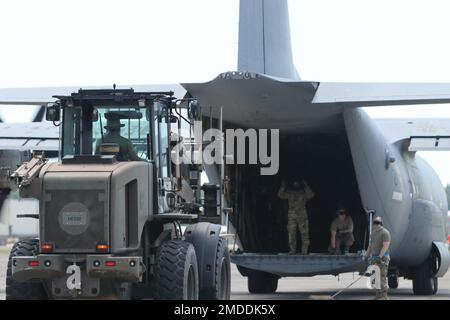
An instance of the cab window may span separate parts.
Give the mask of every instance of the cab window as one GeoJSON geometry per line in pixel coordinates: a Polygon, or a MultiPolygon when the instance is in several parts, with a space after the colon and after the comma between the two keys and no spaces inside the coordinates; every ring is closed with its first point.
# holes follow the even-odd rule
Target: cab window
{"type": "MultiPolygon", "coordinates": [[[[97,108],[98,116],[98,120],[93,123],[93,137],[92,141],[93,145],[93,153],[99,153],[99,146],[103,143],[118,143],[121,147],[129,141],[138,157],[143,160],[148,159],[147,140],[147,134],[149,131],[149,124],[142,112],[138,111],[134,108],[122,108],[118,109],[106,108],[97,108]]],[[[130,161],[134,159],[126,159],[130,161]]]]}
{"type": "Polygon", "coordinates": [[[88,124],[82,113],[82,107],[65,108],[63,111],[63,126],[62,149],[61,158],[67,155],[96,154],[100,154],[99,147],[103,142],[117,144],[121,147],[126,154],[121,161],[132,160],[144,160],[148,159],[147,140],[147,135],[149,131],[149,122],[145,116],[145,109],[140,110],[133,107],[102,107],[92,107],[93,116],[89,118],[88,124]],[[82,148],[83,143],[89,143],[92,147],[86,148],[86,145],[82,148]],[[127,159],[129,154],[133,154],[133,159],[127,159]]]}

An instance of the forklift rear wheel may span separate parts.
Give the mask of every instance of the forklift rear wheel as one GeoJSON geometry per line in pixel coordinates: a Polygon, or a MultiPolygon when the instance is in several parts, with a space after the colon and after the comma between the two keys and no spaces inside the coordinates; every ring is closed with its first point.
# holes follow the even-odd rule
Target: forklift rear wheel
{"type": "Polygon", "coordinates": [[[278,285],[278,281],[279,277],[275,275],[259,271],[251,271],[248,275],[248,289],[250,293],[255,294],[268,294],[275,293],[277,289],[278,285]]]}
{"type": "Polygon", "coordinates": [[[197,261],[194,246],[186,241],[176,240],[163,242],[157,251],[152,284],[153,297],[157,300],[198,300],[199,294],[198,269],[197,261]]]}
{"type": "Polygon", "coordinates": [[[10,253],[7,267],[6,278],[6,300],[45,300],[49,299],[42,282],[29,282],[19,283],[14,280],[12,274],[12,258],[19,256],[33,256],[39,253],[39,239],[25,239],[14,244],[10,253]]]}
{"type": "Polygon", "coordinates": [[[231,280],[230,259],[226,239],[220,238],[217,244],[217,248],[215,264],[215,284],[214,289],[207,292],[201,292],[201,299],[212,300],[229,300],[231,292],[231,280]]]}
{"type": "Polygon", "coordinates": [[[228,241],[220,236],[221,229],[220,225],[204,222],[188,225],[185,231],[185,240],[193,244],[196,252],[199,271],[199,298],[203,300],[230,300],[231,274],[230,260],[228,246],[228,241]]]}

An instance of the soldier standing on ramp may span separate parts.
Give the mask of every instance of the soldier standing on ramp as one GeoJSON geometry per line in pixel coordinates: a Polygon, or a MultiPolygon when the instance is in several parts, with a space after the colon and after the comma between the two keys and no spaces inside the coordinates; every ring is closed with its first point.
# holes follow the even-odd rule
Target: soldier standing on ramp
{"type": "Polygon", "coordinates": [[[367,250],[367,256],[369,263],[378,266],[380,269],[380,282],[381,288],[376,291],[376,300],[388,300],[387,289],[388,291],[387,279],[388,269],[390,260],[389,249],[391,239],[390,232],[383,226],[383,222],[381,217],[376,217],[373,221],[373,232],[372,232],[370,245],[367,250]]]}
{"type": "Polygon", "coordinates": [[[306,207],[307,202],[314,197],[314,193],[306,182],[303,180],[301,185],[297,180],[293,181],[291,186],[286,191],[286,182],[284,179],[278,193],[279,198],[286,200],[288,200],[288,222],[287,227],[289,238],[289,254],[296,254],[297,250],[297,227],[300,232],[302,240],[302,247],[301,254],[307,254],[310,241],[309,236],[309,222],[306,207]]]}

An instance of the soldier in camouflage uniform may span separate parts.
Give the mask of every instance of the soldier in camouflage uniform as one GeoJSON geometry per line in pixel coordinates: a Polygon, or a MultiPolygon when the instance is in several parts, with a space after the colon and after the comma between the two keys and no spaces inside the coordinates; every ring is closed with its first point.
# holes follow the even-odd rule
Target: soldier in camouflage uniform
{"type": "Polygon", "coordinates": [[[123,124],[121,124],[120,119],[115,117],[107,119],[107,125],[103,127],[107,130],[107,133],[103,135],[102,139],[99,140],[96,145],[96,154],[100,154],[100,147],[102,143],[115,143],[119,145],[119,152],[117,155],[117,159],[120,161],[144,161],[137,154],[131,141],[125,138],[120,135],[120,128],[126,126],[123,124]]]}
{"type": "Polygon", "coordinates": [[[287,227],[289,238],[289,254],[296,254],[297,250],[297,229],[299,230],[302,240],[302,254],[307,254],[310,241],[309,236],[309,222],[306,207],[307,202],[315,196],[313,192],[305,181],[302,181],[302,185],[297,181],[293,181],[292,186],[286,190],[286,183],[284,180],[278,193],[279,198],[288,200],[288,222],[287,227]]]}
{"type": "Polygon", "coordinates": [[[381,217],[376,217],[373,221],[373,229],[371,237],[371,241],[367,251],[367,258],[370,264],[377,265],[380,269],[380,277],[381,275],[380,284],[381,284],[380,289],[376,291],[376,300],[388,300],[387,290],[388,291],[387,277],[390,259],[389,250],[390,243],[391,239],[390,232],[383,226],[383,222],[381,217]]]}
{"type": "Polygon", "coordinates": [[[349,216],[344,208],[341,208],[336,211],[337,217],[333,221],[330,228],[331,234],[331,243],[329,248],[331,253],[340,254],[342,253],[341,249],[343,248],[343,253],[348,254],[350,248],[353,244],[355,240],[353,234],[353,221],[350,215],[349,216]]]}

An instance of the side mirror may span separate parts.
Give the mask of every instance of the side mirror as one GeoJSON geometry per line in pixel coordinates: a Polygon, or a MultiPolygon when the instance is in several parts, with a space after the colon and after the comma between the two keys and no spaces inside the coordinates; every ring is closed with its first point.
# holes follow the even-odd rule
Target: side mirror
{"type": "Polygon", "coordinates": [[[48,103],[46,106],[46,120],[49,121],[55,122],[60,120],[60,105],[57,103],[48,103]]]}

